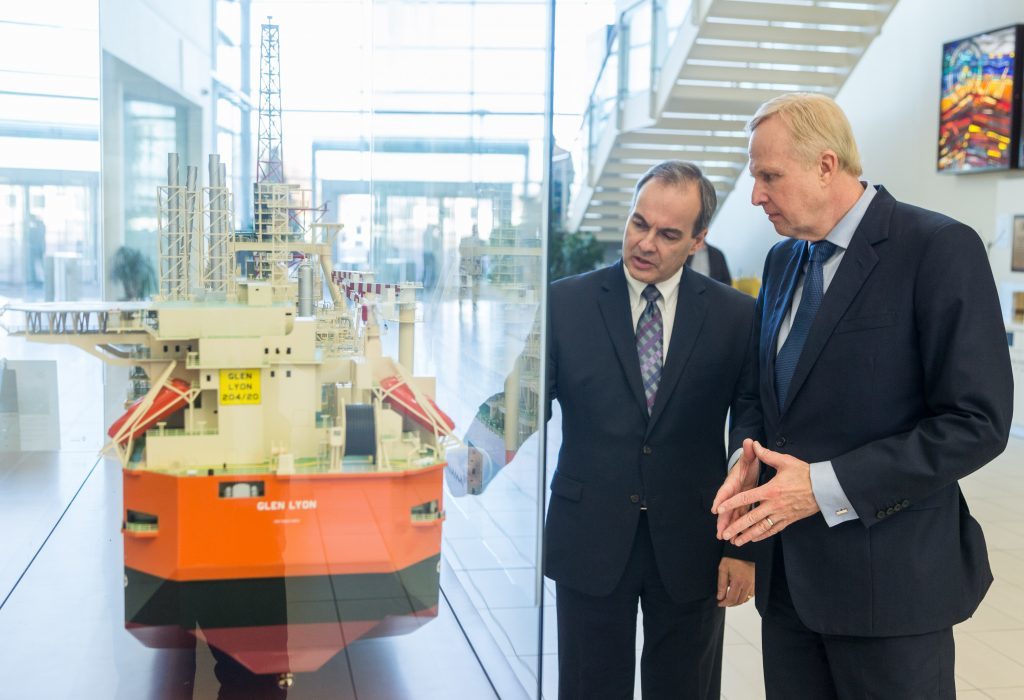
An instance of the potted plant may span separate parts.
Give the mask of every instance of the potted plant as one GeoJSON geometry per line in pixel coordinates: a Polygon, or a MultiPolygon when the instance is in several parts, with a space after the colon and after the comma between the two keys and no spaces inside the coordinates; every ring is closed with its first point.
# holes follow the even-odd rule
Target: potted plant
{"type": "Polygon", "coordinates": [[[111,280],[121,284],[124,292],[123,300],[141,300],[150,294],[156,287],[156,276],[152,265],[146,256],[139,250],[128,246],[122,246],[114,253],[110,274],[111,280]]]}

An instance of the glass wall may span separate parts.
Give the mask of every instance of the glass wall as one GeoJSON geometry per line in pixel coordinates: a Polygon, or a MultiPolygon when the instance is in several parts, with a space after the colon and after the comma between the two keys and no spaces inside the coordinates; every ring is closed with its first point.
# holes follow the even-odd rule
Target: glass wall
{"type": "Polygon", "coordinates": [[[0,42],[5,47],[0,74],[0,297],[40,300],[98,298],[101,269],[98,256],[99,136],[97,33],[97,5],[96,1],[53,0],[5,7],[0,28],[0,42]]]}
{"type": "Polygon", "coordinates": [[[97,3],[42,2],[33,10],[0,12],[0,36],[24,51],[0,59],[0,136],[7,146],[0,162],[0,424],[0,525],[32,533],[0,547],[0,625],[12,649],[0,663],[14,696],[119,697],[541,697],[544,584],[540,563],[545,483],[538,419],[542,340],[535,330],[544,299],[551,43],[549,0],[251,0],[210,0],[169,5],[152,0],[101,0],[97,3]],[[55,655],[67,666],[61,678],[41,671],[55,655]],[[282,177],[258,177],[264,165],[276,163],[282,177]]]}

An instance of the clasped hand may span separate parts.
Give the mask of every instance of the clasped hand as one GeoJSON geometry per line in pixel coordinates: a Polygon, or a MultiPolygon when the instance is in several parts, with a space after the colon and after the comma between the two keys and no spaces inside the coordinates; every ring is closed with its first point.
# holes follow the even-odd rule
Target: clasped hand
{"type": "Polygon", "coordinates": [[[718,515],[717,537],[737,546],[763,540],[780,532],[793,523],[820,511],[812,490],[809,464],[795,457],[771,451],[750,438],[743,441],[743,452],[716,495],[711,512],[718,515]],[[777,473],[762,486],[756,486],[761,464],[771,467],[777,473]]]}

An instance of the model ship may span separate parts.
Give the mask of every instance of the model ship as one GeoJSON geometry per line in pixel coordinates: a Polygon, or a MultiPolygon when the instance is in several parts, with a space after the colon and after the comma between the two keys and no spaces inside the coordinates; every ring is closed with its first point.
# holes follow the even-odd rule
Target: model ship
{"type": "Polygon", "coordinates": [[[357,638],[411,631],[437,614],[443,471],[453,423],[434,403],[434,379],[412,376],[416,284],[380,284],[371,273],[334,271],[331,250],[339,224],[316,224],[307,192],[287,183],[262,182],[255,185],[255,233],[235,235],[223,164],[211,155],[208,187],[199,189],[194,166],[180,185],[177,156],[170,155],[168,183],[158,191],[159,293],[152,302],[23,305],[7,309],[25,316],[19,333],[32,341],[75,344],[111,363],[130,366],[135,394],[124,415],[109,428],[110,447],[122,462],[124,495],[125,626],[147,646],[188,646],[196,635],[257,673],[288,674],[316,669],[357,638]],[[398,313],[398,360],[383,354],[377,315],[390,308],[398,313]]]}

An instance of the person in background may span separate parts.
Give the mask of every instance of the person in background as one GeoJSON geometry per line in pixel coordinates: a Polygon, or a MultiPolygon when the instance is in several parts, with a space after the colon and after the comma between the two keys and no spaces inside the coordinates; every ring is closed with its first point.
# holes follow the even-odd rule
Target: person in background
{"type": "Polygon", "coordinates": [[[422,282],[424,289],[431,290],[435,288],[438,280],[438,260],[442,251],[440,231],[436,225],[429,225],[425,230],[422,243],[423,249],[423,267],[422,282]]]}
{"type": "Polygon", "coordinates": [[[705,241],[704,247],[688,258],[686,264],[695,271],[728,286],[732,286],[732,279],[728,265],[723,252],[705,241]]]}
{"type": "Polygon", "coordinates": [[[459,305],[467,294],[471,300],[473,309],[477,308],[479,297],[480,282],[484,274],[484,241],[480,238],[477,224],[473,224],[471,234],[460,241],[459,246],[459,305]]]}
{"type": "Polygon", "coordinates": [[[44,280],[44,263],[46,248],[46,228],[42,219],[34,213],[30,213],[26,232],[28,255],[28,280],[30,285],[41,285],[44,280]]]}

